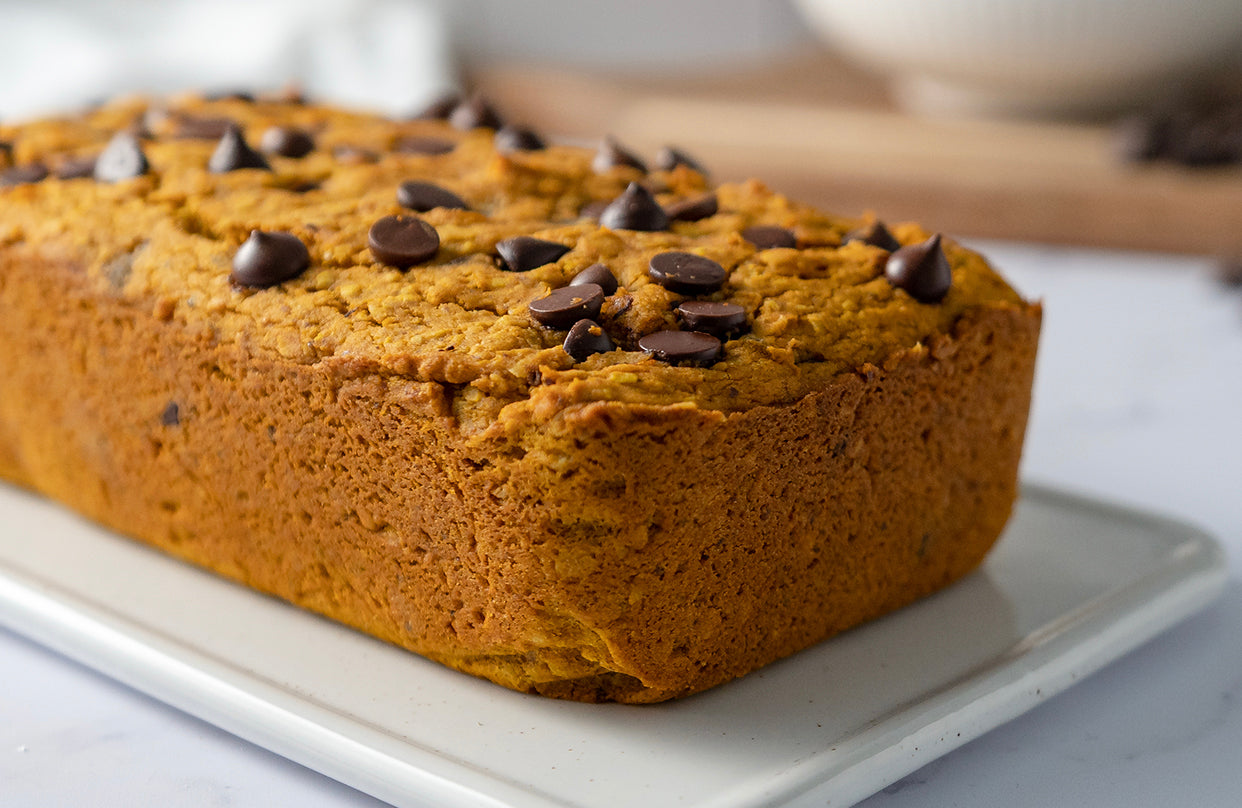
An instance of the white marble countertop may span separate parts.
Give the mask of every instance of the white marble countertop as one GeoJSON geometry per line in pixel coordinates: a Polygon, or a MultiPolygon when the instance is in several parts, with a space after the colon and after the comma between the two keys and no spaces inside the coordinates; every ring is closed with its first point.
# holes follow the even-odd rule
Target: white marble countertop
{"type": "MultiPolygon", "coordinates": [[[[979,245],[1025,294],[1045,300],[1045,326],[1023,476],[1027,479],[1144,508],[1199,525],[1229,548],[1231,578],[1223,597],[1205,611],[1028,713],[943,757],[862,803],[869,808],[1084,805],[1100,808],[1174,805],[1237,806],[1242,792],[1242,501],[1242,289],[1228,290],[1212,280],[1208,260],[1002,244],[979,245]]],[[[10,808],[57,806],[229,806],[248,808],[376,806],[377,801],[148,698],[11,633],[0,630],[0,805],[10,808]]]]}

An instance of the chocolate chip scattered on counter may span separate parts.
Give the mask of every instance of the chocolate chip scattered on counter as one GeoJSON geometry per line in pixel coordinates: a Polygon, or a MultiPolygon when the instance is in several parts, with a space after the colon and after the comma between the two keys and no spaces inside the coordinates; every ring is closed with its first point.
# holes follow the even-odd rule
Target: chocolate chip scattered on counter
{"type": "Polygon", "coordinates": [[[462,99],[460,93],[448,93],[433,100],[412,117],[416,119],[429,120],[446,120],[455,108],[461,103],[462,99]]]}
{"type": "Polygon", "coordinates": [[[503,125],[503,121],[495,109],[479,95],[474,95],[456,105],[447,118],[450,125],[461,130],[468,130],[478,128],[500,129],[503,125]]]}
{"type": "Polygon", "coordinates": [[[657,359],[671,364],[690,363],[701,366],[708,366],[715,363],[721,356],[721,341],[716,337],[702,332],[686,331],[658,331],[641,337],[637,347],[657,359]]]}
{"type": "Polygon", "coordinates": [[[392,150],[397,153],[436,156],[452,152],[456,147],[456,142],[447,139],[428,136],[416,136],[412,135],[399,138],[393,143],[392,150]]]}
{"type": "Polygon", "coordinates": [[[96,160],[93,176],[96,181],[111,183],[140,176],[148,172],[149,164],[138,138],[130,132],[118,132],[111,140],[96,160]]]}
{"type": "Polygon", "coordinates": [[[746,313],[743,307],[734,303],[694,300],[688,300],[679,304],[676,310],[682,322],[689,331],[706,332],[722,339],[745,330],[746,325],[746,313]]]}
{"type": "Polygon", "coordinates": [[[718,200],[714,191],[698,196],[676,201],[666,206],[665,210],[670,219],[678,221],[698,221],[714,215],[718,212],[718,200]]]}
{"type": "Polygon", "coordinates": [[[870,222],[862,227],[847,233],[844,238],[845,243],[859,241],[892,252],[900,249],[901,245],[882,222],[876,220],[870,222]]]}
{"type": "Polygon", "coordinates": [[[211,140],[223,138],[230,126],[237,126],[236,122],[229,118],[217,117],[203,117],[185,114],[180,114],[175,117],[175,136],[184,139],[202,139],[211,140]]]}
{"type": "Polygon", "coordinates": [[[269,153],[288,158],[303,158],[315,149],[315,142],[310,133],[302,129],[283,126],[274,126],[265,130],[260,140],[260,150],[269,153]]]}
{"type": "Polygon", "coordinates": [[[569,282],[570,286],[586,284],[593,284],[599,286],[605,295],[613,295],[619,287],[619,282],[611,270],[604,263],[595,263],[576,274],[569,282]]]}
{"type": "Polygon", "coordinates": [[[376,221],[368,232],[368,246],[373,256],[380,262],[397,268],[404,269],[427,260],[436,254],[440,245],[439,234],[432,225],[416,217],[398,216],[386,216],[376,221]]]}
{"type": "Polygon", "coordinates": [[[65,180],[93,177],[97,157],[91,156],[66,157],[55,167],[54,174],[58,179],[65,180]]]}
{"type": "Polygon", "coordinates": [[[396,197],[399,204],[403,207],[419,212],[425,212],[437,208],[469,210],[468,204],[457,195],[444,188],[429,182],[411,180],[403,182],[398,186],[396,197]]]}
{"type": "Polygon", "coordinates": [[[892,285],[905,291],[921,303],[936,303],[943,299],[951,286],[951,269],[941,245],[941,234],[935,234],[926,241],[900,248],[889,256],[885,268],[885,275],[892,285]]]}
{"type": "Polygon", "coordinates": [[[350,144],[338,144],[332,148],[333,157],[339,162],[350,165],[372,164],[378,162],[379,154],[373,150],[350,144]]]}
{"type": "Polygon", "coordinates": [[[581,209],[579,213],[580,218],[594,219],[598,220],[604,209],[610,204],[609,201],[599,200],[595,200],[585,204],[581,209]]]}
{"type": "Polygon", "coordinates": [[[254,230],[237,251],[233,260],[233,268],[230,278],[235,284],[251,287],[269,287],[299,275],[309,266],[310,258],[308,249],[298,237],[291,233],[254,230]]]}
{"type": "Polygon", "coordinates": [[[599,216],[599,225],[615,230],[628,230],[653,232],[667,229],[670,223],[668,215],[646,188],[636,182],[631,182],[623,193],[607,205],[599,216]]]}
{"type": "Polygon", "coordinates": [[[179,426],[180,422],[179,405],[175,402],[169,402],[161,414],[161,423],[165,426],[179,426]]]}
{"type": "Polygon", "coordinates": [[[529,311],[534,319],[545,326],[558,329],[568,328],[581,319],[594,319],[598,317],[604,301],[605,293],[600,286],[593,284],[579,284],[554,289],[546,296],[529,304],[529,311]]]}
{"type": "Polygon", "coordinates": [[[797,240],[793,231],[783,227],[768,225],[757,225],[742,229],[742,237],[760,250],[779,248],[796,248],[797,240]]]}
{"type": "Polygon", "coordinates": [[[671,171],[679,165],[683,165],[705,176],[707,173],[700,163],[679,149],[666,145],[658,154],[655,163],[658,170],[671,171]]]}
{"type": "Polygon", "coordinates": [[[522,272],[531,270],[554,262],[571,250],[570,248],[558,243],[527,236],[517,236],[502,240],[496,244],[496,250],[504,262],[504,268],[509,271],[522,272]]]}
{"type": "Polygon", "coordinates": [[[575,323],[570,329],[563,343],[564,350],[576,361],[580,362],[597,353],[605,353],[613,350],[614,346],[608,335],[599,324],[589,319],[582,319],[575,323]]]}
{"type": "Polygon", "coordinates": [[[658,253],[649,262],[648,273],[653,280],[673,292],[686,295],[709,294],[720,289],[729,274],[718,262],[696,254],[677,251],[658,253]]]}
{"type": "Polygon", "coordinates": [[[547,145],[543,138],[529,128],[504,125],[496,133],[494,139],[494,145],[496,149],[507,152],[514,151],[536,151],[546,149],[547,145]]]}
{"type": "Polygon", "coordinates": [[[0,187],[9,187],[24,184],[37,183],[47,178],[50,172],[45,164],[35,162],[7,169],[0,173],[0,187]]]}
{"type": "Polygon", "coordinates": [[[592,169],[597,173],[607,173],[611,168],[622,167],[634,168],[646,173],[647,169],[646,164],[634,154],[621,146],[611,137],[606,137],[600,144],[592,161],[592,169]]]}
{"type": "Polygon", "coordinates": [[[220,174],[242,169],[251,169],[272,170],[267,161],[261,154],[250,147],[238,126],[230,125],[220,140],[208,162],[208,170],[212,173],[220,174]]]}

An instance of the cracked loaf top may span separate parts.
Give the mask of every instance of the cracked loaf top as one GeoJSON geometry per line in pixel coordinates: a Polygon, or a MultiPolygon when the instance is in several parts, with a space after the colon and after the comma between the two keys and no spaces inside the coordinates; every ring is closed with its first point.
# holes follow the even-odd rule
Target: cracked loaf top
{"type": "Polygon", "coordinates": [[[916,227],[832,216],[791,201],[756,182],[715,185],[689,156],[666,148],[652,166],[608,138],[595,149],[558,145],[527,129],[508,126],[478,98],[441,105],[416,120],[397,121],[306,103],[297,98],[236,96],[117,101],[73,117],[0,127],[0,249],[81,270],[101,295],[150,309],[151,316],[225,344],[346,375],[374,371],[447,386],[458,423],[473,432],[495,424],[507,406],[537,398],[556,409],[596,400],[692,405],[724,411],[792,402],[836,378],[933,343],[973,311],[1026,305],[978,255],[916,227]]]}

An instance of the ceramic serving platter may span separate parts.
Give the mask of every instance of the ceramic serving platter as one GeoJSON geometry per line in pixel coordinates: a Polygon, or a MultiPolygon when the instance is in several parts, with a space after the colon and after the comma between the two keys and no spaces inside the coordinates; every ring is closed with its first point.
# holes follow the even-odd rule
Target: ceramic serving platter
{"type": "Polygon", "coordinates": [[[1028,485],[1006,534],[981,571],[938,595],[725,686],[686,700],[646,707],[565,703],[517,694],[454,672],[121,539],[24,492],[0,487],[0,623],[212,723],[397,806],[551,808],[622,806],[701,808],[849,805],[1039,703],[1206,605],[1225,586],[1225,555],[1211,537],[1180,523],[1028,485]]]}

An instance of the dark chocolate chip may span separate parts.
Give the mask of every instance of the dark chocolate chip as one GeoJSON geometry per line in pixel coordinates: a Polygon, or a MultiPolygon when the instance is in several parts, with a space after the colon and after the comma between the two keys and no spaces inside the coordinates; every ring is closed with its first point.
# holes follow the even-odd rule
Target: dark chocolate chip
{"type": "Polygon", "coordinates": [[[208,170],[212,173],[220,174],[242,169],[252,169],[271,170],[270,166],[265,158],[247,144],[239,127],[235,125],[230,125],[220,140],[208,162],[208,170]]]}
{"type": "Polygon", "coordinates": [[[505,239],[496,244],[496,250],[504,262],[504,270],[520,272],[528,271],[554,262],[571,250],[570,248],[558,243],[527,236],[518,236],[505,239]]]}
{"type": "Polygon", "coordinates": [[[140,176],[149,171],[149,163],[136,136],[128,132],[119,132],[111,140],[96,160],[93,176],[96,181],[111,183],[140,176]]]}
{"type": "Polygon", "coordinates": [[[885,268],[885,275],[892,285],[905,291],[921,303],[936,303],[943,299],[951,286],[951,268],[941,246],[941,234],[935,234],[926,241],[900,248],[889,256],[885,268]]]}
{"type": "Polygon", "coordinates": [[[176,129],[175,133],[176,137],[186,139],[220,139],[226,134],[230,126],[237,126],[236,122],[229,118],[217,117],[203,117],[185,114],[178,114],[175,118],[176,129]]]}
{"type": "Polygon", "coordinates": [[[584,284],[594,284],[600,286],[605,295],[613,295],[619,287],[619,282],[610,269],[602,263],[594,263],[578,273],[570,280],[569,285],[574,286],[584,284]]]}
{"type": "Polygon", "coordinates": [[[579,213],[580,218],[595,219],[597,220],[609,203],[608,201],[599,200],[595,200],[585,204],[581,209],[579,213]]]}
{"type": "Polygon", "coordinates": [[[161,414],[161,423],[165,426],[179,426],[180,422],[179,405],[175,402],[169,402],[161,414]]]}
{"type": "Polygon", "coordinates": [[[870,222],[861,228],[851,231],[845,235],[844,239],[846,243],[858,241],[892,252],[900,249],[901,245],[881,221],[875,220],[870,222]]]}
{"type": "Polygon", "coordinates": [[[93,177],[95,170],[96,158],[92,156],[66,157],[56,167],[54,173],[58,179],[65,180],[93,177]]]}
{"type": "Polygon", "coordinates": [[[704,367],[715,363],[721,356],[721,341],[716,337],[702,332],[686,331],[658,331],[641,337],[637,347],[657,359],[672,364],[688,363],[704,367]]]}
{"type": "Polygon", "coordinates": [[[679,165],[683,165],[705,176],[707,173],[700,163],[679,149],[667,145],[657,154],[656,165],[659,170],[672,171],[679,165]]]}
{"type": "Polygon", "coordinates": [[[604,301],[605,294],[602,288],[594,284],[577,284],[552,290],[548,295],[529,304],[529,311],[534,319],[545,326],[558,329],[568,328],[581,319],[594,319],[598,317],[604,301]]]}
{"type": "Polygon", "coordinates": [[[432,120],[446,120],[452,112],[461,102],[461,96],[457,93],[448,93],[431,101],[420,111],[413,116],[415,119],[432,120]]]}
{"type": "Polygon", "coordinates": [[[362,147],[349,144],[340,144],[332,148],[333,157],[340,162],[351,165],[355,165],[376,163],[379,159],[379,154],[372,150],[362,147]]]}
{"type": "Polygon", "coordinates": [[[50,172],[44,163],[35,162],[7,169],[0,173],[0,187],[7,187],[24,184],[37,183],[47,178],[50,172]]]}
{"type": "Polygon", "coordinates": [[[669,204],[665,209],[670,219],[680,221],[698,221],[714,215],[718,212],[718,200],[714,191],[702,195],[680,200],[669,204]]]}
{"type": "Polygon", "coordinates": [[[1238,156],[1235,140],[1228,128],[1220,125],[1215,121],[1202,121],[1188,127],[1169,143],[1168,151],[1170,158],[1183,165],[1190,167],[1217,166],[1234,162],[1238,156]]]}
{"type": "Polygon", "coordinates": [[[468,204],[455,194],[450,191],[432,183],[412,180],[403,182],[398,187],[396,196],[399,204],[404,207],[419,212],[425,212],[437,208],[469,210],[468,204]]]}
{"type": "Polygon", "coordinates": [[[299,275],[309,266],[310,258],[306,245],[295,234],[284,232],[266,232],[253,229],[247,241],[243,243],[234,256],[232,272],[230,278],[235,284],[251,287],[269,287],[299,275]]]}
{"type": "Polygon", "coordinates": [[[599,220],[600,225],[615,230],[654,231],[666,230],[671,222],[665,211],[646,188],[635,182],[631,182],[625,191],[615,199],[600,213],[599,220]]]}
{"type": "Polygon", "coordinates": [[[795,248],[798,240],[792,231],[783,227],[767,225],[757,225],[742,229],[742,237],[760,250],[779,248],[795,248]]]}
{"type": "Polygon", "coordinates": [[[453,141],[441,138],[426,136],[411,136],[399,137],[393,144],[393,151],[399,153],[435,156],[449,153],[455,149],[457,144],[453,141]]]}
{"type": "Polygon", "coordinates": [[[722,338],[741,332],[746,326],[746,313],[743,307],[734,303],[707,301],[689,300],[678,304],[677,311],[685,327],[690,331],[704,332],[722,338]]]}
{"type": "Polygon", "coordinates": [[[474,95],[456,105],[447,119],[452,127],[462,130],[468,130],[478,128],[500,129],[504,122],[494,108],[479,95],[474,95]]]}
{"type": "Polygon", "coordinates": [[[292,127],[274,126],[267,129],[263,134],[260,140],[260,149],[265,152],[288,158],[302,158],[314,150],[315,146],[314,140],[310,133],[305,130],[292,127]]]}
{"type": "Polygon", "coordinates": [[[205,101],[222,101],[233,100],[251,103],[255,103],[255,97],[253,93],[247,91],[233,90],[215,90],[203,95],[205,101]]]}
{"type": "Polygon", "coordinates": [[[427,260],[434,256],[439,249],[440,241],[439,235],[432,225],[416,217],[398,216],[386,216],[376,221],[369,230],[368,245],[373,256],[382,263],[398,268],[404,269],[427,260]]]}
{"type": "Polygon", "coordinates": [[[671,291],[686,295],[709,294],[721,288],[728,274],[722,265],[706,257],[691,253],[675,251],[658,253],[650,260],[648,273],[652,279],[671,291]]]}
{"type": "Polygon", "coordinates": [[[534,151],[546,149],[547,145],[543,138],[531,129],[506,125],[501,127],[496,133],[494,140],[494,145],[497,150],[506,152],[511,151],[534,151]]]}
{"type": "Polygon", "coordinates": [[[633,168],[645,173],[647,168],[644,162],[633,153],[623,148],[611,137],[606,137],[601,143],[592,161],[592,169],[597,173],[605,173],[616,167],[624,167],[633,168]]]}
{"type": "Polygon", "coordinates": [[[581,362],[596,353],[605,353],[613,350],[614,346],[608,335],[600,325],[589,319],[583,319],[575,323],[570,329],[563,343],[564,350],[576,361],[581,362]]]}

